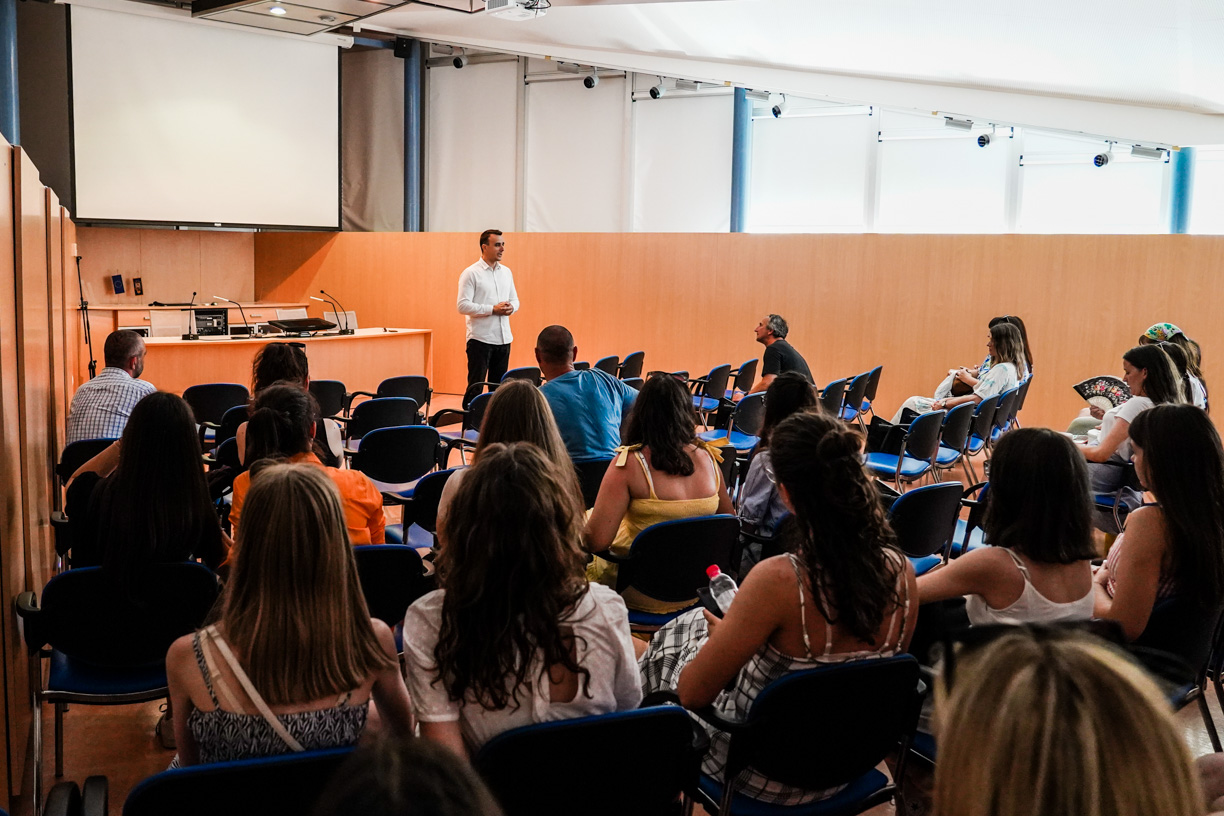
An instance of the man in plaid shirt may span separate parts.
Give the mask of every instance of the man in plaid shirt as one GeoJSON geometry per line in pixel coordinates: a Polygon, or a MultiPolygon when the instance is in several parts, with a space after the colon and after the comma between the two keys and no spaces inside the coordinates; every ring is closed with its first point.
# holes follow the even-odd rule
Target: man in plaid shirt
{"type": "Polygon", "coordinates": [[[144,367],[145,345],[140,335],[130,329],[111,332],[104,344],[105,369],[93,379],[81,385],[74,395],[67,420],[67,444],[86,439],[119,438],[134,407],[141,399],[157,390],[151,383],[139,379],[144,367]]]}

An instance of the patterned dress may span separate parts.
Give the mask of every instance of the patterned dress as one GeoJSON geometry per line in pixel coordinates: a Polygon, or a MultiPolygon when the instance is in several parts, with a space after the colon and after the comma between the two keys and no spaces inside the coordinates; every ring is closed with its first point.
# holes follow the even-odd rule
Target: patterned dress
{"type": "MultiPolygon", "coordinates": [[[[712,705],[720,717],[743,721],[759,693],[772,682],[792,672],[857,660],[890,657],[900,653],[908,619],[909,601],[905,570],[901,570],[899,578],[903,604],[894,611],[884,644],[876,650],[838,653],[832,652],[833,628],[827,625],[825,648],[821,654],[813,655],[807,629],[803,569],[797,557],[792,553],[789,558],[797,578],[804,645],[804,657],[786,655],[766,642],[739,672],[731,689],[720,693],[712,705]]],[[[657,632],[640,661],[644,696],[659,690],[675,690],[681,672],[696,655],[709,637],[708,625],[700,609],[674,619],[657,632]]],[[[802,804],[834,796],[845,786],[818,792],[778,783],[749,768],[740,775],[737,792],[768,803],[787,805],[802,804]]],[[[702,764],[703,772],[721,781],[724,773],[730,736],[701,720],[696,720],[710,735],[710,748],[702,764]]],[[[826,621],[831,617],[824,599],[817,598],[826,621]]]]}

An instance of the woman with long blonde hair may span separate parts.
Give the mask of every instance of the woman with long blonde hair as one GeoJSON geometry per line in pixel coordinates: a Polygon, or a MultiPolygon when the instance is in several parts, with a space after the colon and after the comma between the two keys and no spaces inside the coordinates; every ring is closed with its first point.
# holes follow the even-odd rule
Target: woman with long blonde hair
{"type": "Polygon", "coordinates": [[[936,717],[939,758],[935,776],[934,811],[939,816],[1198,816],[1205,812],[1198,780],[1189,751],[1158,687],[1142,668],[1103,641],[1062,631],[1012,627],[992,642],[957,654],[952,689],[947,689],[947,672],[937,691],[936,717]]]}
{"type": "Polygon", "coordinates": [[[376,700],[381,720],[401,735],[412,732],[411,706],[399,670],[392,633],[385,623],[370,617],[357,576],[338,490],[321,468],[307,465],[256,466],[235,550],[235,558],[216,624],[175,641],[166,658],[180,765],[226,761],[354,744],[365,729],[370,698],[376,700]]]}

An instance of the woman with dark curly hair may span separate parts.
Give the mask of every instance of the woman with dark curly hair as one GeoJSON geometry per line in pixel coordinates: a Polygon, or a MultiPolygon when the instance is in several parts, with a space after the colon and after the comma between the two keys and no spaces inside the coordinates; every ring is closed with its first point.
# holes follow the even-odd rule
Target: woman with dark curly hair
{"type": "Polygon", "coordinates": [[[587,583],[583,574],[586,557],[581,545],[583,508],[571,485],[572,476],[530,443],[488,445],[461,484],[438,534],[442,545],[436,564],[443,588],[423,596],[408,609],[403,630],[407,682],[419,715],[422,736],[443,743],[464,757],[501,732],[524,725],[636,708],[642,697],[624,601],[608,588],[587,583]]]}
{"type": "MultiPolygon", "coordinates": [[[[586,527],[588,549],[595,554],[610,549],[617,555],[626,555],[636,536],[645,528],[662,521],[735,512],[719,469],[720,453],[698,440],[695,431],[697,420],[690,394],[679,381],[669,375],[649,378],[634,403],[623,438],[625,445],[616,449],[616,457],[606,473],[586,527]]],[[[624,595],[629,607],[649,612],[665,613],[686,607],[691,603],[664,604],[630,588],[624,595]]],[[[615,585],[616,567],[597,557],[587,576],[607,585],[615,585]]]]}
{"type": "MultiPolygon", "coordinates": [[[[684,706],[696,710],[712,704],[722,716],[741,721],[763,688],[785,674],[823,665],[897,654],[908,647],[915,615],[910,602],[916,591],[913,567],[897,548],[874,487],[860,460],[862,436],[834,417],[802,412],[783,421],[772,433],[773,468],[783,500],[794,514],[792,553],[765,559],[751,570],[721,622],[701,610],[684,614],[657,632],[641,662],[644,693],[674,688],[684,706]]],[[[740,791],[770,803],[797,804],[824,799],[838,791],[812,791],[785,786],[751,769],[740,791]]],[[[722,778],[729,736],[711,728],[711,748],[702,765],[705,773],[722,778]]]]}

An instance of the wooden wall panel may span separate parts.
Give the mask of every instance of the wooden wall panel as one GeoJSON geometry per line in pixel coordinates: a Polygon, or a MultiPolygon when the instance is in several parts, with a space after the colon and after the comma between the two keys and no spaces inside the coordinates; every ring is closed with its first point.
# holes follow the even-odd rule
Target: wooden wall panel
{"type": "MultiPolygon", "coordinates": [[[[62,221],[62,212],[57,195],[47,187],[44,191],[45,198],[46,228],[45,248],[47,261],[48,320],[49,324],[51,387],[51,418],[49,447],[55,460],[64,446],[66,437],[66,417],[68,406],[68,394],[64,374],[68,366],[65,325],[71,316],[65,309],[65,275],[62,221]]],[[[59,507],[60,492],[56,489],[53,494],[54,507],[59,507]]]]}
{"type": "Polygon", "coordinates": [[[53,549],[49,519],[52,503],[52,474],[58,451],[52,449],[53,391],[51,369],[51,334],[49,313],[46,196],[36,169],[28,156],[19,148],[14,148],[15,245],[18,317],[17,324],[21,404],[20,408],[24,507],[27,545],[26,562],[28,588],[40,589],[50,577],[53,549]]]}
{"type": "Polygon", "coordinates": [[[79,308],[80,292],[77,279],[75,255],[78,246],[76,228],[68,212],[61,207],[59,221],[61,228],[61,263],[63,270],[63,299],[65,311],[63,326],[66,363],[63,375],[64,389],[68,408],[79,381],[78,371],[87,371],[88,352],[84,348],[79,308]],[[81,362],[82,357],[86,357],[86,364],[81,362]]]}
{"type": "Polygon", "coordinates": [[[0,640],[3,650],[6,773],[0,776],[4,804],[19,786],[25,764],[25,751],[31,722],[26,651],[20,638],[12,601],[26,586],[25,545],[20,427],[20,378],[18,368],[17,290],[14,261],[13,198],[13,150],[0,138],[0,586],[5,602],[0,604],[0,640]]]}
{"type": "MultiPolygon", "coordinates": [[[[737,364],[762,353],[751,331],[764,313],[779,312],[791,322],[791,339],[822,383],[885,364],[878,402],[887,415],[909,394],[930,394],[950,366],[978,363],[985,354],[986,324],[991,315],[1019,314],[1029,326],[1037,374],[1025,413],[1026,424],[1063,428],[1084,404],[1069,387],[1092,374],[1120,372],[1120,356],[1152,322],[1174,321],[1203,344],[1207,383],[1224,389],[1224,324],[1214,318],[1213,308],[1224,293],[1224,238],[1211,236],[527,234],[508,234],[506,262],[514,271],[523,309],[511,319],[515,337],[511,365],[532,365],[534,338],[543,326],[559,322],[571,328],[584,359],[645,349],[647,367],[704,371],[722,362],[737,364]]],[[[261,299],[296,300],[325,288],[339,296],[364,326],[390,325],[434,330],[435,388],[453,393],[463,390],[465,369],[463,320],[455,311],[457,275],[477,258],[477,235],[440,233],[265,233],[255,236],[255,296],[261,299]]],[[[312,303],[311,315],[322,315],[322,304],[312,303]]]]}
{"type": "Polygon", "coordinates": [[[96,305],[111,304],[138,307],[153,301],[170,302],[188,302],[193,291],[198,292],[198,299],[210,299],[215,293],[236,300],[251,299],[253,291],[253,233],[189,230],[129,229],[97,227],[77,228],[77,241],[82,259],[82,274],[87,300],[96,305]],[[114,273],[124,276],[126,294],[114,295],[109,279],[114,273]],[[145,295],[136,296],[132,282],[133,277],[142,277],[145,295]]]}

